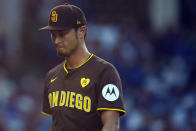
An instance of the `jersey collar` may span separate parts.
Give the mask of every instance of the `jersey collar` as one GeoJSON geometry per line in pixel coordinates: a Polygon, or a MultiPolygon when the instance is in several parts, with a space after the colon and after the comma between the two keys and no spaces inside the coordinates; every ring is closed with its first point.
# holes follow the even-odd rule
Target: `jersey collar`
{"type": "MultiPolygon", "coordinates": [[[[92,58],[94,54],[91,54],[87,60],[75,68],[74,69],[80,68],[82,66],[86,63],[92,58]]],[[[66,67],[66,60],[63,65],[64,69],[66,73],[69,73],[66,67]]]]}

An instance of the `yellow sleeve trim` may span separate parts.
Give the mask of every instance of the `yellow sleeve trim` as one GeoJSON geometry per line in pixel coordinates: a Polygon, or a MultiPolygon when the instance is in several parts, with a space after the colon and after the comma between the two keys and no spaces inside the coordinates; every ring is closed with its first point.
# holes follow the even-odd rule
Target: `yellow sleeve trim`
{"type": "Polygon", "coordinates": [[[44,112],[41,113],[48,116],[50,116],[52,115],[44,112]]]}
{"type": "MultiPolygon", "coordinates": [[[[83,63],[76,67],[75,69],[80,67],[84,65],[86,63],[92,58],[94,54],[91,54],[89,58],[83,63]]],[[[67,74],[68,72],[68,71],[65,66],[66,64],[66,62],[64,62],[64,66],[63,64],[64,69],[66,72],[67,74]]]]}
{"type": "Polygon", "coordinates": [[[97,108],[97,110],[108,110],[117,111],[124,112],[125,114],[126,111],[121,109],[117,109],[107,108],[97,108]]]}

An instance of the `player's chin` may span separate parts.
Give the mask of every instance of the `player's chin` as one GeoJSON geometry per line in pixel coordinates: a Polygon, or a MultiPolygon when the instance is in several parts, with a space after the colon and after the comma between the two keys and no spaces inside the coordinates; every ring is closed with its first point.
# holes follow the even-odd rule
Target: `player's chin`
{"type": "Polygon", "coordinates": [[[57,55],[61,57],[67,57],[71,56],[71,53],[67,52],[65,52],[57,50],[57,55]]]}

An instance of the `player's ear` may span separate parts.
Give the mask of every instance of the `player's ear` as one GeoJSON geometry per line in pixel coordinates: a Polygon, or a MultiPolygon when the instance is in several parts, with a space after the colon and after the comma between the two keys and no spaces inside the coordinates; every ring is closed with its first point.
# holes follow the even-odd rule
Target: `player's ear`
{"type": "Polygon", "coordinates": [[[56,41],[55,40],[55,38],[54,31],[50,31],[52,30],[49,31],[52,42],[56,41]]]}
{"type": "Polygon", "coordinates": [[[86,26],[83,26],[79,27],[78,31],[78,35],[80,39],[84,39],[84,37],[87,31],[87,27],[86,26]]]}

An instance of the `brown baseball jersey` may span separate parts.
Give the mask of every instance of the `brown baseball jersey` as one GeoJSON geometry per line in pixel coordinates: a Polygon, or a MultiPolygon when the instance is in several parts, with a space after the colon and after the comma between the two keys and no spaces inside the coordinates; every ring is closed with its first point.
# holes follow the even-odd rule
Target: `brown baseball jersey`
{"type": "Polygon", "coordinates": [[[113,65],[98,57],[92,54],[91,55],[86,62],[85,62],[77,68],[70,70],[66,69],[66,62],[63,62],[52,69],[47,73],[45,81],[44,95],[43,104],[43,113],[48,114],[52,116],[52,124],[51,128],[55,131],[100,131],[103,126],[101,121],[100,112],[106,110],[118,111],[122,117],[125,112],[123,101],[122,87],[121,82],[119,75],[117,71],[113,65]]]}

